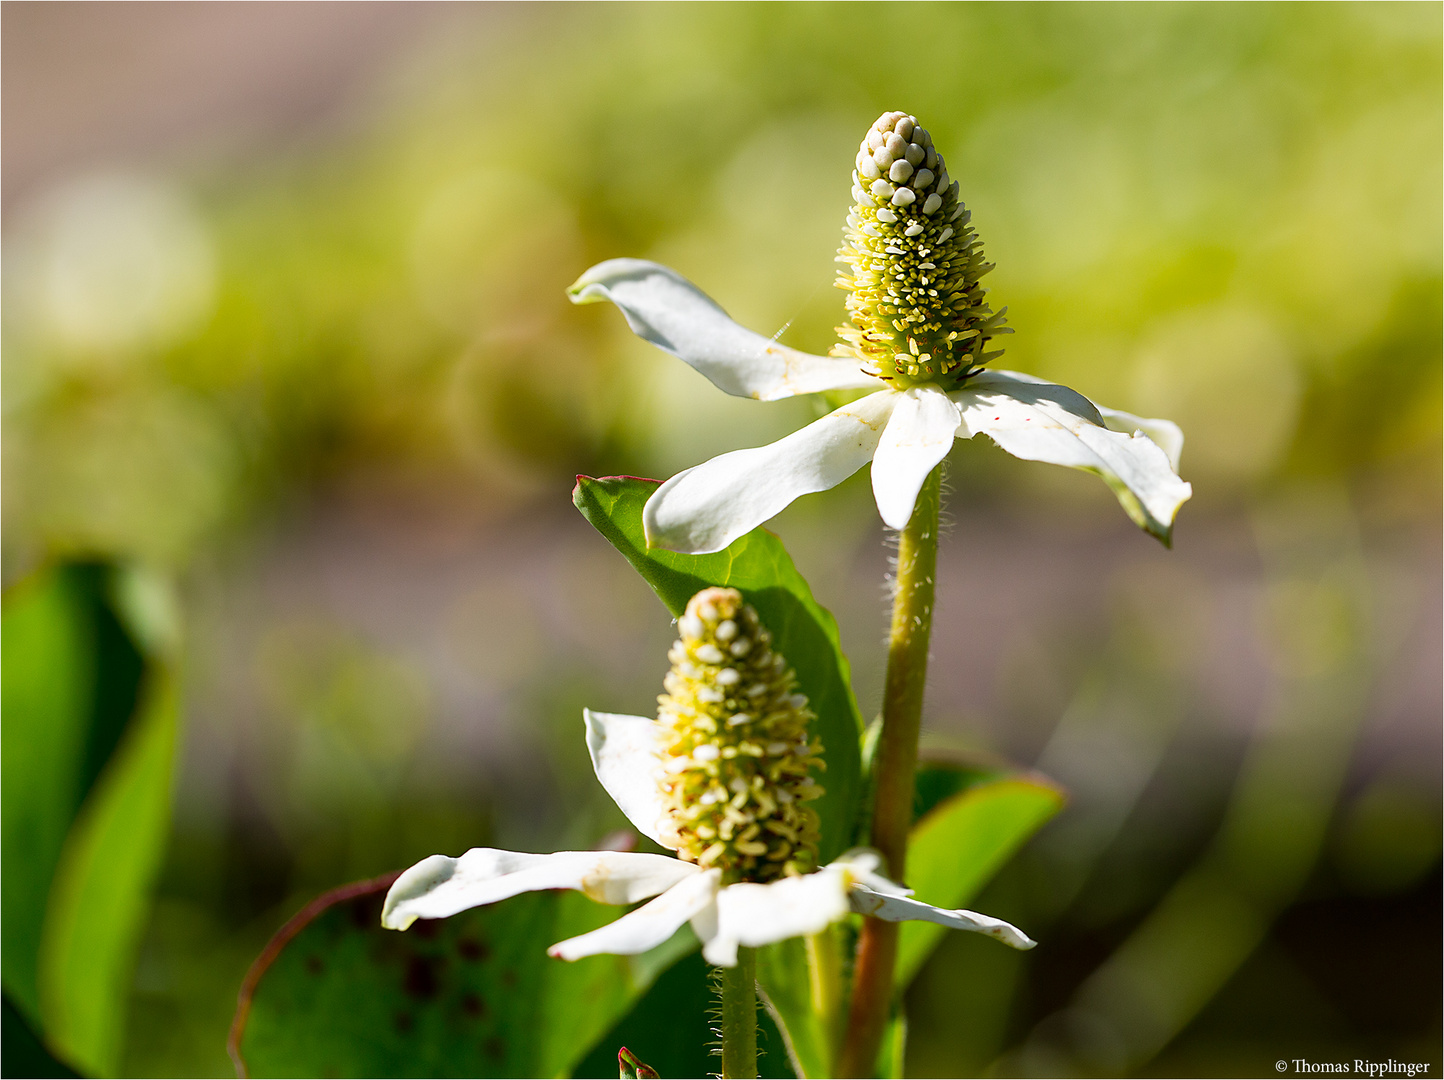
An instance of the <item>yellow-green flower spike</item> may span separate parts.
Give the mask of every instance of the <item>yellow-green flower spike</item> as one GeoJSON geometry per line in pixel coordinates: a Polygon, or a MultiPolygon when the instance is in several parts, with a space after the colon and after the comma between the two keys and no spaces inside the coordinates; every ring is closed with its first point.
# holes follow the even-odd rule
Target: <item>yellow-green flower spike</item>
{"type": "Polygon", "coordinates": [[[837,328],[844,342],[833,348],[833,355],[854,357],[866,370],[902,389],[929,382],[952,391],[1003,351],[987,349],[992,336],[1012,332],[1003,325],[1006,309],[993,313],[978,282],[994,265],[986,262],[966,209],[928,132],[911,115],[889,111],[875,122],[858,150],[853,178],[854,199],[838,260],[850,269],[840,273],[836,285],[849,291],[847,306],[852,325],[837,328]]]}
{"type": "Polygon", "coordinates": [[[735,589],[709,588],[693,596],[678,624],[680,635],[668,655],[672,666],[664,684],[667,692],[659,697],[659,723],[663,726],[661,790],[667,813],[662,832],[685,860],[722,871],[724,883],[773,880],[784,875],[805,873],[814,868],[818,838],[818,814],[805,804],[823,793],[808,774],[822,768],[820,742],[809,737],[808,724],[813,717],[784,658],[771,648],[771,636],[735,589]]]}

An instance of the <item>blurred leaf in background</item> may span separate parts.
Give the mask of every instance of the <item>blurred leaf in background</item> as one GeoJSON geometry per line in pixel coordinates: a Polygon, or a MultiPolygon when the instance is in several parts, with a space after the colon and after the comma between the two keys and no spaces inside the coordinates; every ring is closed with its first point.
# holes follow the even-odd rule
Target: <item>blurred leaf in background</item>
{"type": "Polygon", "coordinates": [[[132,970],[168,835],[178,718],[174,679],[175,628],[162,582],[141,572],[87,563],[54,566],[16,585],[5,595],[3,688],[5,904],[4,980],[8,1020],[21,1018],[62,1059],[89,1073],[112,1074],[120,1062],[132,970]]]}

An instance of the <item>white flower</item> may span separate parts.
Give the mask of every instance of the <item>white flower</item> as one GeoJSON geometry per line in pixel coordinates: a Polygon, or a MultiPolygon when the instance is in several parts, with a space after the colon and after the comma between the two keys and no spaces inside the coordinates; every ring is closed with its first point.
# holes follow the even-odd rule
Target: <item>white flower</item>
{"type": "MultiPolygon", "coordinates": [[[[911,892],[876,873],[879,857],[871,851],[856,850],[812,873],[781,878],[765,884],[743,882],[722,886],[720,873],[668,855],[604,851],[531,854],[476,847],[458,858],[434,855],[403,873],[388,891],[381,921],[385,927],[404,931],[416,918],[440,918],[532,890],[576,888],[598,902],[622,905],[651,900],[599,930],[555,944],[548,952],[567,961],[599,953],[636,954],[661,944],[688,921],[702,942],[704,958],[716,966],[735,966],[738,946],[756,947],[819,931],[853,911],[890,921],[924,920],[957,929],[981,932],[1020,950],[1036,944],[1009,923],[970,911],[941,909],[911,898],[911,892]]],[[[645,717],[585,712],[588,745],[598,779],[638,830],[664,846],[664,804],[658,784],[660,724],[645,717]]]]}
{"type": "Polygon", "coordinates": [[[716,552],[782,510],[799,496],[833,487],[872,460],[872,487],[881,517],[893,529],[905,527],[924,479],[949,451],[954,439],[984,434],[1015,457],[1065,465],[1097,473],[1108,483],[1135,522],[1167,543],[1178,507],[1191,496],[1191,487],[1175,474],[1184,436],[1175,424],[1099,407],[1071,389],[1014,372],[984,370],[950,393],[928,382],[900,390],[861,369],[853,359],[807,355],[740,326],[698,288],[670,268],[640,259],[613,259],[589,269],[568,291],[576,304],[608,300],[620,308],[635,333],[686,362],[727,393],[768,401],[811,392],[867,388],[874,391],[768,446],[730,452],[675,475],[646,504],[644,522],[648,544],[686,553],[716,552]]]}

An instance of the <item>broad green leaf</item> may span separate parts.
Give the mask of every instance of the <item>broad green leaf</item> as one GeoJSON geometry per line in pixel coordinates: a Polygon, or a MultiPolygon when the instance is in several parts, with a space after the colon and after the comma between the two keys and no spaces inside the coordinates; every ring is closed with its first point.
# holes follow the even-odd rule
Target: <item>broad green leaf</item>
{"type": "MultiPolygon", "coordinates": [[[[944,908],[960,908],[970,901],[1013,853],[1064,805],[1062,791],[1037,777],[1014,777],[983,781],[941,801],[913,826],[908,856],[908,881],[918,899],[944,908]]],[[[901,925],[896,981],[899,989],[906,988],[947,929],[928,922],[906,922],[901,925]]]]}
{"type": "MultiPolygon", "coordinates": [[[[617,1053],[624,1045],[665,1078],[709,1076],[718,1070],[717,1038],[713,1031],[718,997],[712,985],[712,971],[694,947],[694,951],[670,967],[620,1021],[602,1037],[571,1075],[593,1078],[617,1076],[617,1053]]],[[[759,1009],[759,1076],[765,1078],[793,1078],[781,1035],[765,1009],[759,1009]]]]}
{"type": "Polygon", "coordinates": [[[3,818],[3,912],[0,923],[3,928],[3,977],[6,990],[33,1024],[39,1021],[38,950],[51,881],[68,832],[83,797],[82,768],[93,694],[94,658],[90,621],[75,580],[63,571],[49,571],[26,580],[5,595],[3,613],[3,674],[0,678],[0,744],[0,814],[3,818]]]}
{"type": "Polygon", "coordinates": [[[640,957],[595,956],[569,963],[546,956],[549,944],[596,928],[620,916],[621,910],[563,890],[529,893],[441,920],[420,920],[404,933],[380,928],[380,909],[389,879],[323,896],[287,926],[253,968],[232,1039],[252,1076],[565,1076],[632,1005],[678,952],[667,946],[640,957]]]}
{"type": "Polygon", "coordinates": [[[138,707],[147,661],[122,615],[116,588],[141,579],[96,562],[47,567],[9,590],[4,601],[3,719],[3,953],[6,996],[50,1051],[91,1071],[111,1071],[117,1063],[135,946],[166,831],[174,716],[150,717],[138,707]]]}
{"type": "Polygon", "coordinates": [[[9,994],[3,997],[3,1011],[0,1015],[0,1077],[56,1078],[78,1077],[78,1073],[54,1057],[19,1010],[13,1006],[9,994]]]}
{"type": "Polygon", "coordinates": [[[131,972],[148,910],[150,891],[160,867],[168,834],[178,717],[175,687],[158,668],[137,714],[86,801],[66,841],[53,884],[40,947],[39,990],[46,1040],[84,1071],[102,1075],[113,1075],[119,1065],[131,972]]]}
{"type": "Polygon", "coordinates": [[[1016,770],[993,764],[964,760],[956,760],[950,757],[930,757],[919,760],[915,775],[914,789],[913,822],[919,822],[945,800],[985,783],[1017,776],[1016,770]]]}
{"type": "Polygon", "coordinates": [[[795,670],[802,689],[818,717],[817,728],[825,749],[826,773],[818,778],[826,793],[816,803],[822,830],[820,858],[826,862],[848,846],[856,802],[860,794],[859,741],[863,723],[851,690],[849,666],[841,650],[836,624],[831,614],[817,603],[777,537],[760,527],[714,555],[686,555],[646,547],[642,524],[642,507],[659,485],[657,481],[617,477],[598,479],[579,477],[573,498],[580,511],[633,566],[675,616],[680,615],[691,596],[707,586],[728,586],[742,591],[773,635],[775,645],[795,670]]]}

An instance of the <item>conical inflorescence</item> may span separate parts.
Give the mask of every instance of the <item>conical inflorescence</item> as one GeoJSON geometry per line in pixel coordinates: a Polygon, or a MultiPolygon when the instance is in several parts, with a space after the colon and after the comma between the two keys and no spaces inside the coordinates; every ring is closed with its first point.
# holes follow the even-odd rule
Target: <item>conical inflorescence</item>
{"type": "Polygon", "coordinates": [[[857,359],[865,369],[901,389],[928,382],[950,391],[1003,351],[987,349],[992,336],[1010,332],[1004,325],[1005,310],[992,312],[979,281],[993,266],[985,258],[966,209],[928,132],[911,115],[889,111],[875,122],[858,150],[853,178],[854,199],[838,261],[847,265],[836,283],[850,293],[846,305],[852,324],[837,328],[843,342],[832,353],[857,359]]]}
{"type": "Polygon", "coordinates": [[[823,793],[809,773],[822,768],[820,743],[809,736],[810,709],[783,657],[771,648],[771,636],[735,589],[709,588],[693,596],[678,624],[680,635],[668,655],[671,665],[659,703],[659,722],[663,729],[660,783],[667,814],[663,830],[682,858],[722,872],[724,883],[744,881],[764,882],[814,869],[818,837],[818,814],[805,804],[823,793]]]}

